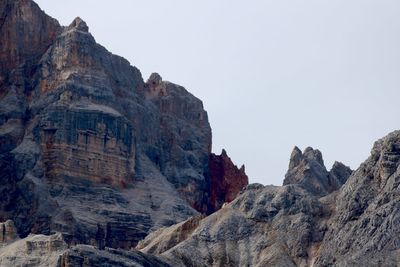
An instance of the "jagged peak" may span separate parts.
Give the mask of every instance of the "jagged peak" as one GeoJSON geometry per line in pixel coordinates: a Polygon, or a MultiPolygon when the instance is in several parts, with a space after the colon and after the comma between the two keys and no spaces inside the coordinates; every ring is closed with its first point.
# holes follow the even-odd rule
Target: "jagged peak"
{"type": "Polygon", "coordinates": [[[239,170],[243,173],[245,173],[245,166],[243,163],[239,170]]]}
{"type": "Polygon", "coordinates": [[[323,166],[324,166],[324,162],[323,159],[322,154],[318,149],[314,149],[311,147],[307,147],[304,151],[303,155],[309,160],[314,160],[316,161],[323,166]]]}
{"type": "Polygon", "coordinates": [[[227,153],[225,149],[222,149],[221,156],[223,156],[227,157],[227,153]]]}
{"type": "Polygon", "coordinates": [[[87,32],[89,31],[89,27],[87,26],[86,22],[81,19],[80,17],[76,17],[68,27],[70,29],[75,29],[80,31],[87,32]]]}
{"type": "Polygon", "coordinates": [[[342,168],[346,168],[350,169],[351,168],[347,166],[341,162],[337,161],[336,160],[332,166],[331,170],[336,169],[342,168]]]}
{"type": "Polygon", "coordinates": [[[324,166],[324,162],[323,159],[322,154],[318,149],[314,149],[311,147],[306,147],[303,153],[296,145],[292,150],[289,163],[289,170],[294,168],[298,166],[304,159],[308,162],[314,161],[319,163],[320,165],[324,166]]]}
{"type": "Polygon", "coordinates": [[[303,154],[301,150],[296,146],[292,150],[289,163],[289,169],[292,169],[299,165],[303,157],[303,154]]]}
{"type": "Polygon", "coordinates": [[[160,84],[162,82],[162,78],[158,73],[154,72],[155,73],[152,73],[149,77],[147,81],[147,84],[156,85],[160,84]]]}

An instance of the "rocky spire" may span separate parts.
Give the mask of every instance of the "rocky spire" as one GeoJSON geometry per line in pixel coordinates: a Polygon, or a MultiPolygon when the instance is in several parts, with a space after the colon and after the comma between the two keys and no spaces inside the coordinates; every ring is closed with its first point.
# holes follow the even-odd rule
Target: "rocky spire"
{"type": "Polygon", "coordinates": [[[294,184],[298,184],[311,193],[319,196],[323,196],[340,188],[346,181],[352,172],[350,168],[340,163],[336,162],[330,172],[328,172],[324,164],[322,153],[317,149],[313,149],[311,146],[306,148],[302,154],[301,150],[297,147],[294,147],[290,158],[289,167],[284,180],[283,185],[294,184]]]}
{"type": "Polygon", "coordinates": [[[208,191],[209,191],[209,197],[207,205],[207,212],[210,213],[215,211],[222,207],[225,202],[230,202],[235,199],[235,198],[244,187],[248,185],[248,178],[245,172],[245,167],[243,164],[240,169],[235,165],[227,154],[226,150],[224,148],[219,156],[212,153],[209,158],[209,167],[210,183],[208,191]]]}
{"type": "Polygon", "coordinates": [[[76,17],[73,21],[69,26],[70,29],[75,29],[80,31],[87,32],[89,31],[89,27],[87,26],[86,22],[83,21],[80,17],[76,17]]]}

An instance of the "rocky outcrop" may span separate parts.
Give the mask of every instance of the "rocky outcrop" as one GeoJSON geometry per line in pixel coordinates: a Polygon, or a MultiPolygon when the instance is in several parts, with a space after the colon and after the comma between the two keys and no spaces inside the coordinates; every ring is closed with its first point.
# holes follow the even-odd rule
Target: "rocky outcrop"
{"type": "Polygon", "coordinates": [[[29,87],[29,81],[36,67],[37,62],[40,58],[54,41],[61,30],[61,28],[57,21],[45,15],[33,1],[21,0],[5,0],[0,2],[0,36],[2,36],[2,40],[0,48],[0,95],[4,95],[8,90],[8,85],[12,84],[20,90],[24,90],[24,87],[29,87]]]}
{"type": "Polygon", "coordinates": [[[399,251],[400,247],[399,236],[400,231],[399,224],[399,205],[400,195],[398,189],[400,182],[400,131],[396,131],[375,143],[370,156],[354,173],[340,191],[337,197],[335,216],[331,219],[331,225],[321,246],[319,255],[315,262],[316,266],[352,266],[356,265],[373,266],[397,266],[400,255],[399,251]]]}
{"type": "Polygon", "coordinates": [[[304,153],[297,147],[295,147],[292,152],[290,158],[289,167],[284,180],[283,185],[294,184],[298,184],[306,190],[315,195],[320,196],[324,196],[339,189],[346,181],[353,171],[348,167],[336,161],[329,173],[324,164],[321,152],[310,147],[305,148],[304,153]]]}
{"type": "Polygon", "coordinates": [[[0,266],[291,266],[395,266],[400,258],[399,198],[400,170],[400,132],[396,131],[376,142],[369,158],[355,171],[336,161],[329,172],[324,165],[321,152],[309,147],[302,152],[297,147],[293,150],[283,186],[247,185],[248,180],[243,167],[238,169],[224,151],[219,155],[211,154],[211,129],[202,102],[181,86],[163,80],[159,74],[153,73],[145,83],[139,70],[124,59],[109,52],[95,41],[84,21],[78,17],[67,27],[60,26],[57,21],[45,15],[35,3],[29,0],[5,0],[0,3],[0,33],[2,38],[0,52],[0,222],[0,250],[0,266]],[[208,218],[198,213],[212,213],[208,218]],[[142,252],[134,251],[136,245],[142,252]]]}
{"type": "Polygon", "coordinates": [[[96,266],[102,267],[115,266],[128,267],[133,266],[144,267],[148,266],[161,267],[169,267],[170,265],[154,256],[141,253],[137,251],[129,251],[113,249],[99,250],[94,247],[86,245],[78,245],[63,253],[59,258],[56,267],[73,267],[96,266]]]}
{"type": "MultiPolygon", "coordinates": [[[[80,243],[98,246],[131,249],[151,231],[183,221],[201,212],[207,212],[210,201],[209,156],[211,152],[211,129],[202,102],[181,86],[163,80],[159,74],[152,74],[145,83],[139,70],[122,57],[114,55],[98,44],[90,33],[88,25],[78,17],[68,26],[60,26],[56,20],[49,17],[31,0],[5,0],[0,3],[0,31],[2,38],[0,49],[0,180],[0,221],[13,220],[19,236],[23,238],[31,233],[48,235],[57,232],[63,232],[69,245],[80,243]]],[[[229,189],[217,188],[229,195],[229,189]]]]}
{"type": "Polygon", "coordinates": [[[256,185],[248,185],[244,192],[236,199],[217,212],[205,218],[194,227],[188,237],[175,246],[168,247],[168,241],[173,230],[173,226],[156,237],[151,235],[140,244],[148,244],[148,246],[142,247],[142,251],[154,251],[159,253],[174,266],[307,266],[316,249],[323,238],[330,212],[321,201],[314,197],[309,195],[307,191],[296,185],[290,185],[282,187],[256,185]]]}
{"type": "Polygon", "coordinates": [[[210,180],[209,193],[208,212],[211,213],[215,211],[220,209],[224,203],[228,203],[234,200],[243,188],[248,185],[248,178],[246,174],[244,165],[239,169],[233,164],[231,160],[224,149],[220,155],[211,154],[209,158],[209,170],[210,180]]]}
{"type": "Polygon", "coordinates": [[[2,244],[6,244],[15,241],[18,237],[17,230],[15,226],[13,221],[9,220],[4,223],[0,223],[0,247],[2,244]]]}
{"type": "Polygon", "coordinates": [[[161,171],[187,201],[198,211],[203,212],[207,210],[208,198],[206,194],[207,190],[208,157],[211,152],[211,129],[208,120],[208,114],[204,111],[202,102],[186,91],[186,89],[180,86],[169,82],[163,81],[159,74],[153,73],[146,83],[144,92],[145,98],[152,102],[159,110],[159,122],[160,138],[157,147],[152,146],[147,155],[160,167],[161,171]]]}
{"type": "Polygon", "coordinates": [[[103,250],[87,245],[78,245],[70,247],[66,243],[62,234],[59,233],[48,236],[42,235],[32,235],[2,247],[0,245],[0,266],[37,266],[60,267],[106,266],[158,266],[166,267],[170,265],[152,255],[147,255],[137,251],[127,251],[107,248],[103,250]]]}
{"type": "Polygon", "coordinates": [[[62,235],[59,233],[50,236],[40,235],[31,235],[23,239],[14,242],[0,248],[0,266],[57,266],[60,256],[67,248],[67,246],[63,239],[62,235]]]}
{"type": "Polygon", "coordinates": [[[296,147],[288,167],[300,174],[302,170],[307,170],[305,174],[290,176],[290,183],[281,187],[265,186],[254,184],[248,186],[238,198],[215,213],[203,219],[190,230],[190,235],[176,245],[168,246],[168,241],[175,231],[180,232],[177,228],[171,227],[159,232],[157,237],[150,235],[142,243],[141,250],[159,254],[175,266],[392,266],[396,266],[400,257],[398,237],[400,229],[397,222],[399,211],[399,195],[398,191],[400,163],[400,131],[396,131],[376,142],[371,152],[371,156],[353,173],[341,163],[335,163],[330,173],[324,171],[322,157],[319,151],[308,149],[302,154],[296,147]],[[325,189],[336,190],[321,197],[321,191],[315,191],[316,187],[310,187],[303,179],[310,179],[315,183],[310,185],[320,185],[316,174],[324,173],[325,183],[330,186],[336,182],[336,187],[324,187],[325,189]]]}
{"type": "Polygon", "coordinates": [[[140,241],[136,248],[141,250],[146,253],[156,254],[160,254],[166,251],[182,242],[188,238],[199,225],[200,221],[206,216],[202,215],[198,215],[190,218],[188,220],[167,228],[163,228],[153,232],[147,236],[145,240],[140,241]]]}

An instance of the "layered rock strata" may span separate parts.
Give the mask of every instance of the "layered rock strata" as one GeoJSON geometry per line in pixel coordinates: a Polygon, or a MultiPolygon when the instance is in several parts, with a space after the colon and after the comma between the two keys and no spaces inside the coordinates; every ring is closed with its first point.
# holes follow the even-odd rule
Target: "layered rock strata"
{"type": "Polygon", "coordinates": [[[126,60],[109,52],[96,42],[85,22],[78,17],[68,26],[61,26],[55,19],[48,17],[32,0],[5,0],[0,3],[0,177],[0,221],[13,220],[19,237],[23,238],[30,234],[44,234],[63,233],[68,244],[78,243],[128,249],[133,247],[152,230],[177,223],[201,212],[208,212],[213,177],[209,174],[209,157],[211,153],[211,129],[202,102],[181,86],[165,81],[157,74],[152,74],[146,83],[143,79],[140,71],[126,60]]]}
{"type": "Polygon", "coordinates": [[[5,247],[0,247],[0,266],[34,266],[69,267],[100,266],[98,267],[115,266],[121,266],[125,267],[132,266],[149,266],[166,267],[170,266],[165,262],[153,256],[144,254],[137,251],[128,251],[108,248],[101,250],[95,247],[87,245],[77,245],[69,247],[62,234],[58,233],[50,236],[40,235],[31,235],[23,239],[14,242],[5,247]]]}

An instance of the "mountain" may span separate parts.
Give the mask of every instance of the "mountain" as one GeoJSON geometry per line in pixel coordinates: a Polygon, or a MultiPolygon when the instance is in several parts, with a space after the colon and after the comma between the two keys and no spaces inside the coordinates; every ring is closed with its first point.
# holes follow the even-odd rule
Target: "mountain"
{"type": "Polygon", "coordinates": [[[211,129],[202,102],[181,86],[162,80],[161,76],[155,73],[145,82],[139,70],[123,58],[112,54],[96,42],[85,22],[78,17],[67,27],[61,25],[54,19],[46,15],[32,0],[1,0],[0,8],[0,221],[12,220],[17,238],[25,238],[31,234],[51,235],[61,233],[66,244],[85,244],[103,247],[131,249],[151,231],[180,222],[200,213],[209,214],[217,210],[227,201],[231,201],[249,181],[243,169],[239,170],[225,153],[221,156],[211,154],[211,129]],[[216,199],[220,191],[225,197],[216,199]]]}
{"type": "Polygon", "coordinates": [[[67,28],[49,17],[32,0],[1,0],[0,8],[0,266],[55,266],[59,267],[92,266],[357,266],[397,266],[400,261],[400,190],[400,131],[393,132],[375,143],[369,158],[355,171],[337,161],[330,170],[326,169],[321,151],[309,147],[302,151],[296,146],[291,153],[288,170],[281,186],[249,185],[244,166],[238,168],[224,150],[218,155],[211,153],[212,136],[207,114],[201,101],[180,86],[164,80],[155,72],[145,82],[139,70],[124,59],[109,52],[95,41],[84,21],[77,17],[67,28]]]}
{"type": "Polygon", "coordinates": [[[292,153],[288,171],[283,186],[265,186],[258,184],[249,185],[235,200],[214,214],[193,223],[189,221],[154,232],[140,242],[138,248],[143,252],[158,255],[170,262],[172,266],[398,266],[400,256],[399,227],[398,220],[399,215],[400,153],[400,131],[395,131],[374,144],[370,157],[354,172],[340,163],[336,163],[328,173],[324,167],[321,152],[307,147],[303,153],[296,147],[292,153]]]}

